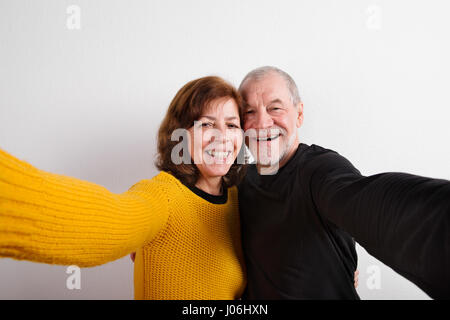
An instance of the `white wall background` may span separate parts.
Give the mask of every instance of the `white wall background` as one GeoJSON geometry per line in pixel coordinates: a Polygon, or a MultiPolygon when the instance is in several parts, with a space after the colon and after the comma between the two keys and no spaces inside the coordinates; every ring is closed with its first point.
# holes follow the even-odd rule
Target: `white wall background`
{"type": "MultiPolygon", "coordinates": [[[[351,160],[362,173],[368,175],[386,171],[401,171],[450,180],[449,120],[450,112],[449,56],[450,4],[447,0],[282,0],[274,1],[230,0],[226,1],[110,0],[0,0],[0,147],[41,169],[87,180],[104,186],[113,192],[122,193],[139,180],[152,177],[157,172],[153,165],[157,129],[174,94],[187,81],[210,74],[221,75],[236,85],[250,69],[264,65],[275,65],[289,72],[299,85],[305,105],[305,122],[300,131],[302,141],[334,149],[351,160]],[[67,28],[68,5],[77,5],[81,10],[81,30],[67,28]]],[[[133,267],[129,257],[119,260],[99,267],[82,269],[82,290],[67,290],[65,267],[0,259],[0,299],[133,299],[133,267]]],[[[421,290],[358,248],[360,277],[359,293],[362,299],[428,299],[421,290]],[[370,276],[367,271],[372,264],[380,267],[381,288],[370,290],[366,283],[370,276]]]]}

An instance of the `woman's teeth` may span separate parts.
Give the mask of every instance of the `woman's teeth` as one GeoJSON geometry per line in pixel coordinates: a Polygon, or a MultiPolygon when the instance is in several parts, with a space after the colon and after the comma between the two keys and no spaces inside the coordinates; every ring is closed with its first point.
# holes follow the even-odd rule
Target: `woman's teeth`
{"type": "Polygon", "coordinates": [[[231,153],[231,151],[222,152],[218,151],[213,151],[209,150],[205,152],[209,155],[209,156],[217,158],[227,158],[231,153]]]}

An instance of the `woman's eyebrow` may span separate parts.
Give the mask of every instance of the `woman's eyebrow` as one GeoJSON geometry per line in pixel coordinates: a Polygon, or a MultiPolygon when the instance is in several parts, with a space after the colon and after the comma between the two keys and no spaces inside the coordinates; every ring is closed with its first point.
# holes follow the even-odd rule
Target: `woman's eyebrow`
{"type": "MultiPolygon", "coordinates": [[[[205,115],[204,115],[199,118],[207,118],[211,120],[216,120],[216,117],[205,115]]],[[[235,116],[230,116],[232,117],[225,117],[225,120],[235,120],[239,119],[235,116]]]]}
{"type": "Polygon", "coordinates": [[[207,118],[211,120],[216,120],[216,118],[212,116],[204,115],[203,115],[199,118],[207,118]]]}

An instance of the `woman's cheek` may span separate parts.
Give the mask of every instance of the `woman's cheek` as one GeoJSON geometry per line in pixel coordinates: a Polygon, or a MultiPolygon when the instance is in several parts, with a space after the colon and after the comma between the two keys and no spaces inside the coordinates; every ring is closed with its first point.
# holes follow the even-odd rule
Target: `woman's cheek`
{"type": "Polygon", "coordinates": [[[233,135],[232,139],[236,153],[237,153],[240,151],[243,141],[243,132],[239,129],[240,130],[236,130],[235,134],[233,135]]]}
{"type": "Polygon", "coordinates": [[[209,142],[211,139],[211,135],[210,130],[204,130],[201,137],[202,142],[202,146],[206,147],[209,143],[209,142]]]}
{"type": "Polygon", "coordinates": [[[202,136],[201,140],[202,148],[202,152],[206,150],[207,148],[208,150],[208,147],[211,141],[210,142],[211,138],[210,136],[206,131],[202,136]]]}
{"type": "Polygon", "coordinates": [[[194,154],[194,158],[192,159],[195,164],[199,164],[203,163],[203,153],[205,149],[207,146],[207,141],[203,138],[205,138],[204,134],[203,134],[199,132],[195,132],[191,131],[190,134],[190,142],[191,140],[190,147],[191,151],[190,149],[191,154],[194,154]]]}

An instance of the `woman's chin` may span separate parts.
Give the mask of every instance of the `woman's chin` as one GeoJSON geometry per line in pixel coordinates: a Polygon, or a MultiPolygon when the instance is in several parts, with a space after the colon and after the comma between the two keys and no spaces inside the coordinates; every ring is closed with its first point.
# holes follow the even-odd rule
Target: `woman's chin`
{"type": "Polygon", "coordinates": [[[224,163],[226,164],[216,164],[208,165],[205,169],[204,167],[205,174],[206,174],[211,177],[222,177],[226,175],[230,169],[232,165],[224,163]]]}

